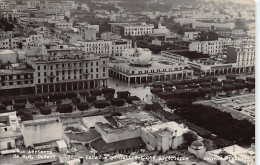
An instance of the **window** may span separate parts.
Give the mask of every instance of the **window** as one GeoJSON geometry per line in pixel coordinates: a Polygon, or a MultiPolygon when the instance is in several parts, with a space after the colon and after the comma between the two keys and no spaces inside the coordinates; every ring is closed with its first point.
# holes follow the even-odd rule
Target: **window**
{"type": "Polygon", "coordinates": [[[93,66],[93,62],[91,62],[91,66],[93,66]]]}
{"type": "Polygon", "coordinates": [[[105,66],[104,68],[103,66],[103,72],[107,71],[106,70],[105,66]]]}
{"type": "Polygon", "coordinates": [[[98,68],[96,68],[96,72],[98,72],[98,68]]]}
{"type": "Polygon", "coordinates": [[[98,64],[100,63],[96,62],[96,66],[100,65],[98,64]]]}
{"type": "Polygon", "coordinates": [[[40,70],[40,66],[38,66],[38,70],[40,70]]]}
{"type": "Polygon", "coordinates": [[[86,67],[88,67],[88,63],[86,63],[86,67]]]}
{"type": "Polygon", "coordinates": [[[57,76],[56,81],[59,81],[59,77],[58,78],[57,76]]]}
{"type": "Polygon", "coordinates": [[[44,65],[44,70],[46,70],[46,65],[44,65]]]}
{"type": "Polygon", "coordinates": [[[98,78],[98,74],[96,74],[96,78],[98,78]]]}
{"type": "Polygon", "coordinates": [[[93,72],[93,68],[91,68],[91,74],[93,72]]]}
{"type": "Polygon", "coordinates": [[[50,69],[53,70],[53,66],[51,64],[50,69]]]}
{"type": "Polygon", "coordinates": [[[59,68],[59,64],[56,64],[56,68],[59,68]]]}
{"type": "Polygon", "coordinates": [[[13,82],[9,82],[9,85],[13,85],[13,82]]]}
{"type": "Polygon", "coordinates": [[[44,74],[45,77],[47,75],[45,71],[44,74]]]}
{"type": "Polygon", "coordinates": [[[105,60],[104,62],[103,60],[103,64],[106,64],[105,60]]]}
{"type": "Polygon", "coordinates": [[[93,75],[91,73],[91,78],[93,78],[93,75]]]}
{"type": "Polygon", "coordinates": [[[47,81],[47,79],[45,77],[44,80],[45,84],[47,81]]]}
{"type": "Polygon", "coordinates": [[[20,79],[20,75],[17,75],[17,79],[20,79]]]}
{"type": "Polygon", "coordinates": [[[68,70],[68,75],[70,75],[70,70],[68,70]]]}
{"type": "Polygon", "coordinates": [[[103,73],[103,77],[107,76],[105,75],[107,74],[103,73]]]}
{"type": "Polygon", "coordinates": [[[40,79],[38,79],[38,83],[40,83],[40,79]]]}

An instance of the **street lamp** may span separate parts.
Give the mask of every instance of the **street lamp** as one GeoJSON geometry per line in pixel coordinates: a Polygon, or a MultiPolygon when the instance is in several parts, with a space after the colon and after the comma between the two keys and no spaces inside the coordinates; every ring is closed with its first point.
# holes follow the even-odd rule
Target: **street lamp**
{"type": "Polygon", "coordinates": [[[49,102],[49,96],[47,96],[48,101],[47,99],[47,106],[49,102]]]}

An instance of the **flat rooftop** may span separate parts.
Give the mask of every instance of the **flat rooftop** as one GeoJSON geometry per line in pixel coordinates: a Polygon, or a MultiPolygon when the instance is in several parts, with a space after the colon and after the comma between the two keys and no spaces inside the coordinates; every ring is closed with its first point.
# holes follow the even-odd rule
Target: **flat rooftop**
{"type": "Polygon", "coordinates": [[[210,57],[209,54],[206,54],[198,53],[195,51],[179,50],[180,51],[172,50],[168,50],[164,51],[167,52],[178,55],[183,56],[190,59],[195,59],[204,58],[208,58],[210,57]]]}
{"type": "Polygon", "coordinates": [[[96,139],[101,137],[101,136],[97,131],[93,130],[90,130],[92,131],[77,133],[65,133],[67,137],[71,140],[79,141],[84,142],[88,142],[96,139]]]}
{"type": "Polygon", "coordinates": [[[47,118],[43,119],[39,119],[35,120],[23,121],[23,125],[26,126],[33,126],[42,125],[56,123],[61,123],[60,119],[58,118],[47,118]]]}
{"type": "Polygon", "coordinates": [[[106,143],[102,138],[95,141],[91,143],[91,145],[94,149],[100,153],[104,153],[118,151],[124,149],[126,149],[136,147],[136,148],[141,146],[145,146],[145,144],[141,138],[139,137],[137,138],[135,138],[124,140],[111,143],[106,143]]]}

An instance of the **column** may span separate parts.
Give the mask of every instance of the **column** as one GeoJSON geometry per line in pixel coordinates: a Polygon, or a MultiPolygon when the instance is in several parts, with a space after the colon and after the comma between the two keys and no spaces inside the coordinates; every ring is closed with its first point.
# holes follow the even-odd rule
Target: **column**
{"type": "Polygon", "coordinates": [[[48,83],[47,87],[49,88],[47,89],[49,94],[50,91],[49,89],[50,89],[49,85],[50,86],[48,83]]]}
{"type": "Polygon", "coordinates": [[[71,84],[72,92],[74,88],[73,89],[74,83],[72,82],[71,84]]]}
{"type": "Polygon", "coordinates": [[[94,88],[96,88],[96,83],[94,79],[93,84],[94,82],[94,88]]]}
{"type": "Polygon", "coordinates": [[[67,83],[65,83],[66,88],[65,88],[67,92],[67,83]]]}
{"type": "Polygon", "coordinates": [[[56,92],[56,84],[52,84],[54,85],[54,92],[56,92]]]}
{"type": "Polygon", "coordinates": [[[85,82],[83,82],[83,91],[85,88],[85,82]]]}
{"type": "Polygon", "coordinates": [[[90,81],[88,81],[88,89],[90,89],[90,81]]]}
{"type": "Polygon", "coordinates": [[[39,93],[37,91],[37,86],[35,86],[35,94],[39,93]]]}
{"type": "Polygon", "coordinates": [[[79,82],[77,82],[77,88],[79,91],[79,82]]]}
{"type": "Polygon", "coordinates": [[[41,93],[43,93],[43,85],[41,85],[42,91],[41,93]]]}
{"type": "Polygon", "coordinates": [[[128,86],[130,86],[130,77],[127,77],[128,82],[128,86]]]}

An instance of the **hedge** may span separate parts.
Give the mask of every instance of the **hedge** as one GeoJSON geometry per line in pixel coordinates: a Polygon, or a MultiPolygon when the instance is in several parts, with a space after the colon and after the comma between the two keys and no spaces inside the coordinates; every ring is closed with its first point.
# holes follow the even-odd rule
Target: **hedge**
{"type": "Polygon", "coordinates": [[[77,109],[81,111],[88,110],[90,108],[87,102],[82,102],[77,104],[77,109]]]}
{"type": "Polygon", "coordinates": [[[71,113],[73,109],[72,105],[70,104],[60,104],[62,105],[58,105],[56,111],[62,113],[71,113]]]}
{"type": "Polygon", "coordinates": [[[44,106],[39,108],[41,114],[43,115],[47,115],[51,114],[51,110],[50,107],[44,106]]]}

